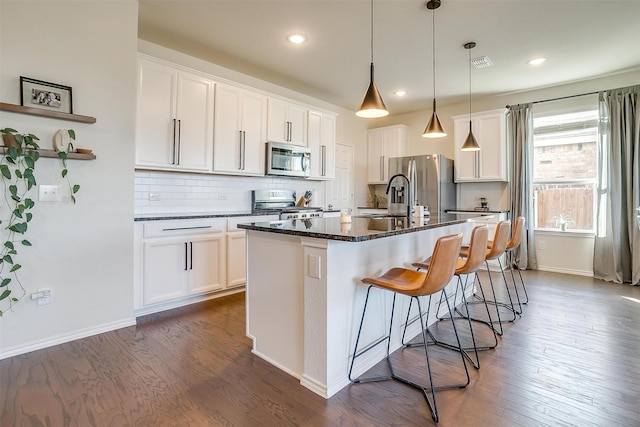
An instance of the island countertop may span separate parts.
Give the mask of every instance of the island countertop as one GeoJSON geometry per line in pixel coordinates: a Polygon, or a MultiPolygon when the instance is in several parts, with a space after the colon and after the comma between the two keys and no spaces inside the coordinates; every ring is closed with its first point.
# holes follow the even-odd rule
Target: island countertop
{"type": "MultiPolygon", "coordinates": [[[[302,219],[258,222],[239,224],[238,228],[250,230],[315,238],[353,242],[359,242],[416,232],[429,229],[464,223],[475,219],[467,215],[462,215],[450,213],[433,214],[424,218],[413,218],[413,223],[409,224],[406,217],[384,218],[374,218],[358,216],[352,216],[352,223],[342,223],[340,217],[302,219]]],[[[487,214],[479,213],[478,218],[487,214]]]]}

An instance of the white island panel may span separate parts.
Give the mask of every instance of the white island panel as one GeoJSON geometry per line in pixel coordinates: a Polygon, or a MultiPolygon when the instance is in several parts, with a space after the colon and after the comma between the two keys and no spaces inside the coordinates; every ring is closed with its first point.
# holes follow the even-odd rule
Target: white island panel
{"type": "MultiPolygon", "coordinates": [[[[378,276],[393,267],[403,266],[411,269],[411,262],[420,261],[431,254],[436,241],[440,236],[461,232],[470,233],[473,223],[464,221],[456,223],[392,235],[363,241],[346,241],[306,236],[303,230],[297,236],[248,228],[247,242],[248,256],[247,315],[248,333],[254,340],[254,353],[301,380],[301,384],[327,399],[349,384],[348,371],[367,288],[360,280],[365,277],[378,276]]],[[[387,333],[393,293],[373,289],[370,299],[361,339],[363,344],[375,342],[387,333]]],[[[408,298],[398,297],[394,319],[392,351],[400,347],[400,339],[408,305],[408,298]]],[[[386,349],[383,344],[356,360],[353,376],[358,376],[384,358],[386,349]]],[[[315,230],[331,228],[323,222],[336,219],[316,220],[315,230]]],[[[420,331],[417,322],[409,330],[409,336],[416,336],[420,331]]],[[[435,321],[436,294],[430,320],[435,321]]],[[[283,224],[271,224],[278,229],[283,224]]]]}

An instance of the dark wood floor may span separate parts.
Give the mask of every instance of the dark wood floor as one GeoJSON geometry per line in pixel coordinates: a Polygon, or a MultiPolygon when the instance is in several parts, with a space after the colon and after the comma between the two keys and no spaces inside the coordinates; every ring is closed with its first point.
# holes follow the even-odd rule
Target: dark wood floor
{"type": "MultiPolygon", "coordinates": [[[[350,385],[328,401],[300,386],[298,381],[251,354],[249,340],[245,337],[243,293],[144,318],[136,327],[126,328],[0,361],[0,426],[401,426],[434,424],[420,392],[396,382],[350,385]]],[[[437,393],[441,426],[640,426],[640,287],[611,284],[587,278],[540,272],[526,272],[525,276],[531,300],[520,319],[506,327],[497,349],[481,352],[481,370],[470,370],[471,384],[465,389],[437,393]]],[[[455,352],[431,346],[435,372],[454,375],[455,352]]],[[[395,355],[396,360],[418,366],[420,350],[406,349],[395,355]]]]}

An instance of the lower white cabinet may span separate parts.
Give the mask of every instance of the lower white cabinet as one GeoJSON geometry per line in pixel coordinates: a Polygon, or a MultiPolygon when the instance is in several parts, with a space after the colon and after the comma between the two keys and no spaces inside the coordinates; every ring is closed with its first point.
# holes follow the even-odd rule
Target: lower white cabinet
{"type": "Polygon", "coordinates": [[[246,284],[246,232],[236,226],[243,223],[278,220],[278,215],[272,216],[255,216],[149,221],[136,221],[134,227],[134,266],[135,278],[134,307],[138,316],[177,307],[209,298],[217,294],[224,295],[235,292],[246,284]]]}
{"type": "Polygon", "coordinates": [[[234,217],[228,219],[228,230],[226,239],[227,245],[227,288],[232,288],[242,286],[246,284],[246,231],[237,227],[238,224],[256,222],[271,221],[280,219],[277,215],[266,215],[268,216],[234,217]]]}
{"type": "Polygon", "coordinates": [[[200,235],[171,238],[150,239],[144,243],[143,266],[144,275],[143,284],[143,305],[153,304],[185,296],[222,289],[225,283],[224,277],[225,265],[219,261],[224,260],[224,236],[221,232],[219,235],[200,235]]]}
{"type": "Polygon", "coordinates": [[[165,304],[165,309],[182,304],[170,304],[177,301],[186,300],[191,297],[225,289],[226,285],[226,220],[222,219],[200,220],[173,220],[136,223],[134,237],[136,282],[135,308],[139,309],[159,304],[165,304]]]}

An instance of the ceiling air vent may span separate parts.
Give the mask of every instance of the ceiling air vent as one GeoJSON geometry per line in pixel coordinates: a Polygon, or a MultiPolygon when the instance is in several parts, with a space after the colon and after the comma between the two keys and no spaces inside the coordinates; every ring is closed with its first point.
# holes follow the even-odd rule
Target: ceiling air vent
{"type": "Polygon", "coordinates": [[[480,57],[472,59],[471,60],[471,64],[477,69],[481,69],[489,67],[493,64],[487,56],[482,56],[484,57],[480,57]]]}

